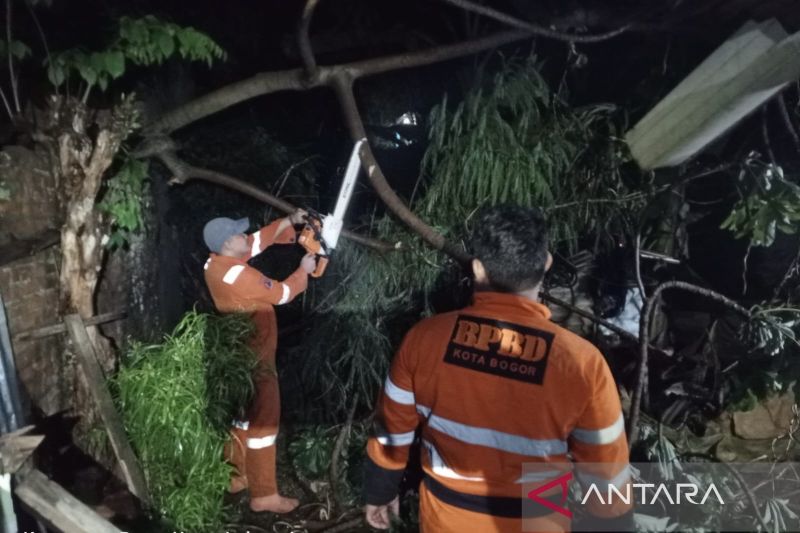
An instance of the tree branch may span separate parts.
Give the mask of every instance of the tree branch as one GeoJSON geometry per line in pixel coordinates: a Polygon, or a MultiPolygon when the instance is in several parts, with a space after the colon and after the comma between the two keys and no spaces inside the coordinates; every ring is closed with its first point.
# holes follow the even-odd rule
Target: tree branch
{"type": "MultiPolygon", "coordinates": [[[[391,187],[387,181],[371,149],[368,141],[362,145],[361,154],[361,161],[369,180],[377,194],[390,210],[425,241],[437,250],[441,250],[464,264],[470,261],[469,255],[459,248],[446,241],[444,236],[427,224],[409,209],[391,187]]],[[[355,99],[352,86],[352,80],[345,71],[340,71],[333,79],[333,86],[339,101],[351,138],[355,141],[366,137],[366,132],[355,99]]]]}
{"type": "Polygon", "coordinates": [[[485,38],[437,47],[419,52],[401,54],[337,65],[317,67],[316,74],[309,79],[302,69],[259,73],[252,77],[221,88],[179,107],[146,126],[144,133],[151,136],[160,133],[170,133],[189,124],[249,99],[264,95],[287,90],[305,90],[330,84],[333,78],[343,72],[353,79],[395,70],[427,65],[468,55],[527,38],[531,34],[521,31],[510,31],[496,34],[485,38]]]}
{"type": "MultiPolygon", "coordinates": [[[[157,156],[175,176],[170,180],[170,184],[182,184],[192,179],[198,179],[227,187],[252,197],[265,203],[276,209],[288,214],[296,210],[295,206],[256,187],[226,174],[193,166],[183,161],[172,151],[167,150],[152,154],[143,154],[157,156]]],[[[393,244],[367,237],[345,229],[342,233],[342,237],[363,245],[380,252],[394,251],[400,247],[400,242],[393,244]]]]}
{"type": "Polygon", "coordinates": [[[17,115],[21,112],[18,90],[18,86],[14,70],[12,46],[12,13],[11,0],[6,0],[6,27],[7,49],[7,54],[11,91],[17,115]]]}
{"type": "Polygon", "coordinates": [[[317,65],[314,56],[309,36],[309,30],[312,17],[317,4],[319,0],[306,0],[304,8],[298,28],[298,43],[300,55],[308,77],[313,78],[317,69],[317,65]]]}
{"type": "Polygon", "coordinates": [[[747,318],[751,318],[751,312],[732,300],[714,291],[681,281],[669,281],[658,286],[646,301],[640,316],[639,349],[640,353],[638,368],[637,379],[632,399],[629,419],[628,434],[629,447],[632,448],[637,441],[639,431],[638,424],[640,416],[643,391],[647,380],[648,368],[648,355],[650,319],[653,311],[657,306],[664,290],[678,289],[703,296],[727,307],[747,318]]]}
{"type": "Polygon", "coordinates": [[[441,0],[446,3],[464,10],[485,16],[500,22],[511,27],[531,33],[531,34],[566,42],[581,42],[586,43],[597,42],[609,39],[618,35],[628,30],[631,25],[626,25],[618,29],[613,31],[595,35],[585,35],[567,34],[556,31],[516,18],[490,7],[474,3],[470,0],[441,0]]]}

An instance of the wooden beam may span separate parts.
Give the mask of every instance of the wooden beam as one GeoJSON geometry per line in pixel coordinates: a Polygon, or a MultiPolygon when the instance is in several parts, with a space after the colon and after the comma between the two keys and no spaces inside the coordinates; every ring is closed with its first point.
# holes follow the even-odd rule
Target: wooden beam
{"type": "MultiPolygon", "coordinates": [[[[67,328],[64,323],[60,323],[23,331],[14,335],[13,340],[15,342],[34,340],[57,334],[66,332],[67,328]]],[[[92,317],[84,321],[84,326],[94,326],[112,322],[123,319],[127,317],[127,311],[113,311],[92,317]]]]}
{"type": "Polygon", "coordinates": [[[49,479],[40,471],[34,469],[24,477],[21,484],[16,488],[15,493],[25,507],[34,515],[44,521],[49,528],[62,533],[122,533],[119,529],[69,493],[59,485],[49,479]]]}
{"type": "Polygon", "coordinates": [[[132,448],[129,442],[122,422],[116,410],[110,393],[106,385],[105,377],[96,357],[95,349],[86,331],[86,327],[80,316],[76,314],[66,315],[64,320],[86,380],[97,405],[114,451],[122,469],[124,479],[130,491],[146,505],[149,501],[145,479],[132,448]]]}
{"type": "Polygon", "coordinates": [[[39,236],[34,238],[22,240],[13,240],[0,248],[0,267],[19,259],[37,254],[37,253],[57,244],[60,242],[60,232],[56,230],[48,230],[39,236]]]}

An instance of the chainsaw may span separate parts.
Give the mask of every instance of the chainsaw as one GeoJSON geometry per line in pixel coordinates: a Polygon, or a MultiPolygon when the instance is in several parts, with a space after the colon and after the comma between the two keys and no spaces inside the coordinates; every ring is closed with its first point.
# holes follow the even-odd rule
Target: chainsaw
{"type": "Polygon", "coordinates": [[[333,213],[325,216],[311,209],[307,209],[306,223],[298,238],[298,242],[308,252],[316,255],[317,265],[311,276],[317,278],[323,275],[329,261],[331,254],[336,247],[343,227],[343,219],[351,198],[361,165],[360,150],[366,139],[360,139],[354,145],[351,154],[333,213]]]}

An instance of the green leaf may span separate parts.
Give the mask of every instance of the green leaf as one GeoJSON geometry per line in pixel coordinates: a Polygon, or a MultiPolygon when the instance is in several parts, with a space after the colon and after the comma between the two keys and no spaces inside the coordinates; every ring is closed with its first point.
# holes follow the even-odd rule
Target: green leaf
{"type": "Polygon", "coordinates": [[[93,52],[89,57],[88,65],[97,73],[104,71],[106,67],[106,62],[105,53],[93,52]]]}
{"type": "Polygon", "coordinates": [[[53,86],[58,87],[65,81],[65,71],[63,67],[60,63],[50,63],[47,68],[47,73],[48,79],[53,86]]]}
{"type": "Polygon", "coordinates": [[[105,62],[105,68],[114,80],[123,75],[125,71],[125,55],[120,51],[116,50],[114,51],[110,51],[104,54],[105,62]]]}
{"type": "Polygon", "coordinates": [[[158,45],[164,58],[168,58],[174,53],[175,49],[175,42],[173,37],[168,32],[164,31],[158,33],[157,38],[158,45]]]}
{"type": "Polygon", "coordinates": [[[17,59],[22,59],[30,55],[31,55],[31,49],[25,44],[20,41],[14,40],[11,44],[10,48],[12,56],[13,56],[17,59]]]}
{"type": "Polygon", "coordinates": [[[87,64],[78,64],[76,66],[80,75],[87,84],[91,86],[96,84],[98,73],[92,67],[87,64]]]}

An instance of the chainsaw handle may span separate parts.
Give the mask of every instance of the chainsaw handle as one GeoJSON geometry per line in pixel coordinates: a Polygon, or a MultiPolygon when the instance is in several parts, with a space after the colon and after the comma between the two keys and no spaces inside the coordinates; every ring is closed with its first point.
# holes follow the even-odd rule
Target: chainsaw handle
{"type": "Polygon", "coordinates": [[[323,275],[329,261],[328,257],[322,256],[317,256],[315,261],[317,261],[315,270],[309,275],[314,278],[318,278],[323,275]]]}

